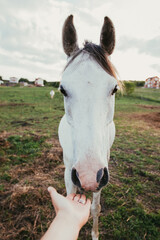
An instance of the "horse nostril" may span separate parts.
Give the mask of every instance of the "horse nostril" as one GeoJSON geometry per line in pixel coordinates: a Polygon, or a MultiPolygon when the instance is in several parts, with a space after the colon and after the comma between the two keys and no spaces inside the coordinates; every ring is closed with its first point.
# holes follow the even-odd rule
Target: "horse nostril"
{"type": "Polygon", "coordinates": [[[97,182],[99,183],[98,190],[99,190],[108,183],[109,177],[108,171],[106,167],[104,169],[100,169],[97,173],[97,182]]]}
{"type": "Polygon", "coordinates": [[[104,171],[102,167],[97,173],[97,180],[96,178],[97,182],[98,184],[103,176],[104,171]]]}
{"type": "Polygon", "coordinates": [[[71,177],[72,181],[77,187],[81,188],[81,184],[79,179],[79,175],[75,168],[73,168],[71,173],[71,177]]]}

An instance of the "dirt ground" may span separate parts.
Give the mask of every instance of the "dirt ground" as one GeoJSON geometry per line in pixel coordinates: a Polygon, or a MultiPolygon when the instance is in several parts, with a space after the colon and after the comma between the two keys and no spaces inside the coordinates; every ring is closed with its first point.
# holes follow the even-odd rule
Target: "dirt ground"
{"type": "MultiPolygon", "coordinates": [[[[0,225],[0,239],[6,240],[21,239],[37,239],[41,236],[48,226],[44,226],[42,223],[44,218],[49,220],[48,221],[53,219],[53,209],[51,205],[50,198],[46,188],[49,186],[54,186],[58,189],[60,193],[65,194],[65,190],[64,185],[61,184],[59,180],[61,177],[63,180],[64,171],[64,167],[62,161],[62,150],[57,139],[52,139],[53,147],[49,150],[44,151],[41,157],[35,160],[33,164],[29,164],[13,166],[11,170],[10,169],[10,174],[12,181],[5,184],[5,191],[1,192],[0,199],[1,204],[0,225]],[[50,205],[50,210],[49,212],[48,205],[50,205]]],[[[0,139],[0,144],[7,145],[8,143],[4,140],[2,135],[0,139]]]]}
{"type": "MultiPolygon", "coordinates": [[[[53,208],[47,190],[48,186],[55,186],[61,194],[65,195],[64,176],[64,167],[62,159],[62,151],[58,139],[54,138],[49,140],[47,143],[54,145],[49,149],[45,148],[40,158],[34,159],[34,162],[20,165],[12,166],[9,172],[12,181],[5,182],[5,191],[2,191],[0,197],[0,207],[1,211],[0,218],[0,239],[6,240],[21,239],[27,239],[32,240],[39,239],[47,229],[54,216],[53,208]]],[[[137,113],[129,114],[128,117],[133,118],[135,122],[142,121],[153,128],[160,128],[160,112],[152,112],[150,113],[137,113]]],[[[118,186],[123,185],[117,179],[117,168],[116,164],[110,165],[111,181],[118,186]]],[[[6,140],[10,133],[4,132],[0,137],[0,146],[5,146],[6,148],[8,143],[6,140]]],[[[84,231],[89,231],[88,235],[90,235],[91,226],[84,231]]],[[[127,168],[130,176],[132,173],[131,168],[127,168]]],[[[1,163],[5,160],[2,156],[1,163]]],[[[137,201],[141,201],[140,197],[137,201]]],[[[148,106],[142,106],[148,108],[148,106]]]]}
{"type": "Polygon", "coordinates": [[[154,110],[149,112],[143,113],[145,112],[139,112],[126,114],[126,116],[134,122],[142,121],[143,122],[148,126],[152,127],[153,128],[160,128],[160,106],[146,105],[136,105],[140,108],[142,108],[148,110],[154,110]]]}
{"type": "Polygon", "coordinates": [[[140,113],[141,114],[136,113],[131,115],[133,119],[134,118],[136,120],[144,121],[146,123],[150,126],[154,128],[160,128],[160,112],[154,112],[150,113],[144,113],[146,114],[142,113],[144,114],[140,113]]]}

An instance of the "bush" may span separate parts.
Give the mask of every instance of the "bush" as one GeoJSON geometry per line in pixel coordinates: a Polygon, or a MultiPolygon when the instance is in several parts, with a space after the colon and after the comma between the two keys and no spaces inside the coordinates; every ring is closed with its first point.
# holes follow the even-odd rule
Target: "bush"
{"type": "Polygon", "coordinates": [[[58,88],[60,84],[60,82],[53,82],[53,87],[58,88]]]}
{"type": "Polygon", "coordinates": [[[45,82],[45,84],[44,85],[48,87],[53,87],[58,88],[60,83],[61,82],[45,82]]]}
{"type": "Polygon", "coordinates": [[[145,81],[135,81],[136,87],[143,87],[145,85],[145,81]]]}
{"type": "Polygon", "coordinates": [[[135,83],[134,83],[130,81],[124,81],[125,90],[125,94],[128,95],[130,95],[134,92],[135,88],[135,83]]]}

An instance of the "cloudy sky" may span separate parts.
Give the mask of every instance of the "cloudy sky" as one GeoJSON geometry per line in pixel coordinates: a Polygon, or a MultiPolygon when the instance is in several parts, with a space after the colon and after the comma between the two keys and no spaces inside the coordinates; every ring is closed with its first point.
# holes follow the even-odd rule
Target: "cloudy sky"
{"type": "Polygon", "coordinates": [[[150,76],[160,75],[160,0],[0,0],[0,74],[5,80],[12,76],[28,78],[29,80],[33,80],[37,77],[41,77],[49,81],[56,81],[60,79],[61,73],[66,62],[66,57],[62,49],[61,36],[62,28],[64,21],[68,15],[74,14],[74,23],[78,34],[79,46],[81,46],[86,39],[98,44],[102,25],[105,16],[109,16],[115,25],[116,33],[116,48],[111,58],[119,73],[120,79],[133,80],[143,80],[150,76]]]}

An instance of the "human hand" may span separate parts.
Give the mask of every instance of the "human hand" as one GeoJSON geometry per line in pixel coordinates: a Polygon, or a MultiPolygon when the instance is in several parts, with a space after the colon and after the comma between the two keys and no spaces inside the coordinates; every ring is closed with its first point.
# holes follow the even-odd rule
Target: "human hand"
{"type": "Polygon", "coordinates": [[[66,221],[73,222],[74,225],[77,224],[80,229],[88,220],[90,212],[91,201],[88,199],[86,199],[85,195],[75,194],[71,194],[65,197],[58,193],[57,192],[53,187],[49,187],[48,190],[50,194],[53,206],[54,206],[55,210],[57,215],[61,216],[64,218],[66,218],[66,221]]]}

